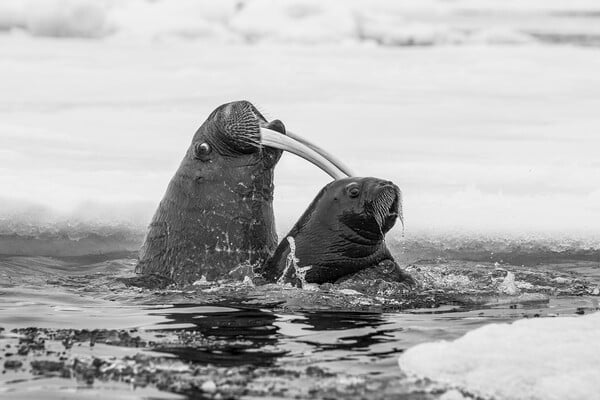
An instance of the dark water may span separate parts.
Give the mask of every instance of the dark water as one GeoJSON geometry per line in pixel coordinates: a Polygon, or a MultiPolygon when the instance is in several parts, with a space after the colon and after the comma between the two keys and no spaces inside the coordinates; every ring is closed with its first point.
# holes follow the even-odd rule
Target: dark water
{"type": "Polygon", "coordinates": [[[588,260],[564,260],[520,266],[505,263],[439,259],[412,263],[406,267],[423,285],[414,293],[407,293],[404,288],[374,284],[329,285],[299,289],[270,285],[256,287],[249,282],[203,282],[182,290],[151,290],[127,287],[119,278],[131,276],[135,258],[71,257],[66,258],[5,256],[0,262],[0,398],[251,398],[269,396],[273,398],[438,398],[446,392],[435,383],[409,378],[398,368],[397,359],[404,350],[419,343],[453,339],[486,324],[508,322],[520,319],[592,313],[597,307],[600,271],[596,262],[588,260]]]}

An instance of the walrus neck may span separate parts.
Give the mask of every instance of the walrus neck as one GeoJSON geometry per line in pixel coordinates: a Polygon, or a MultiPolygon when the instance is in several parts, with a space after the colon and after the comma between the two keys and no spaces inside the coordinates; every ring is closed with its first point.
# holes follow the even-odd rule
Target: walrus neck
{"type": "Polygon", "coordinates": [[[358,231],[347,226],[343,225],[342,229],[340,234],[343,239],[356,245],[368,247],[376,247],[384,240],[384,236],[383,232],[377,232],[377,233],[365,230],[358,231]]]}
{"type": "Polygon", "coordinates": [[[273,171],[269,169],[256,169],[245,182],[232,183],[227,180],[221,181],[197,182],[177,173],[170,183],[166,193],[150,225],[136,271],[146,274],[155,274],[168,277],[179,283],[190,283],[204,276],[208,279],[226,277],[232,266],[258,264],[264,262],[277,244],[272,206],[273,194],[273,171]]]}
{"type": "MultiPolygon", "coordinates": [[[[375,242],[370,244],[353,242],[352,245],[346,241],[345,243],[331,246],[329,253],[316,255],[309,259],[304,260],[303,266],[318,266],[318,269],[312,269],[307,272],[306,277],[306,282],[315,282],[326,281],[333,282],[345,275],[351,274],[359,271],[367,266],[376,265],[385,260],[392,258],[386,246],[384,241],[375,242]]],[[[301,263],[303,262],[302,257],[299,257],[301,263]]]]}
{"type": "MultiPolygon", "coordinates": [[[[254,205],[265,203],[271,204],[273,200],[273,172],[269,170],[261,170],[252,175],[253,179],[245,182],[241,181],[232,184],[226,180],[203,183],[195,182],[187,177],[174,177],[169,186],[163,202],[169,201],[173,206],[165,205],[167,207],[171,207],[177,210],[189,212],[199,212],[205,214],[223,208],[227,211],[227,218],[235,218],[236,214],[247,215],[246,208],[231,208],[231,204],[250,203],[254,205]]],[[[162,201],[160,207],[163,207],[162,201]]]]}

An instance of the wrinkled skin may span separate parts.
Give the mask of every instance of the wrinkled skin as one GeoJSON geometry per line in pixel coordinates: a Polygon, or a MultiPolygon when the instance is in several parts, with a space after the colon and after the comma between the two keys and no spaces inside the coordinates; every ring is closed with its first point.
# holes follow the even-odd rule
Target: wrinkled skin
{"type": "Polygon", "coordinates": [[[272,257],[268,259],[265,265],[254,270],[269,282],[289,282],[295,285],[302,284],[297,269],[305,271],[305,281],[309,283],[319,283],[334,282],[357,273],[370,277],[395,281],[404,281],[410,284],[414,283],[411,277],[399,268],[385,244],[385,235],[394,225],[401,212],[401,201],[399,188],[393,183],[375,178],[353,178],[339,179],[328,184],[322,189],[290,232],[279,244],[272,257]],[[290,236],[295,247],[296,266],[291,265],[292,258],[290,236]]]}
{"type": "Polygon", "coordinates": [[[250,102],[240,101],[222,105],[213,112],[197,131],[156,212],[149,227],[145,241],[141,250],[136,272],[148,276],[156,275],[179,284],[191,283],[204,276],[210,280],[228,277],[229,272],[238,266],[262,264],[273,251],[277,243],[272,203],[273,199],[273,170],[281,155],[280,150],[258,146],[256,136],[261,126],[285,134],[285,128],[278,119],[268,123],[250,102]]]}

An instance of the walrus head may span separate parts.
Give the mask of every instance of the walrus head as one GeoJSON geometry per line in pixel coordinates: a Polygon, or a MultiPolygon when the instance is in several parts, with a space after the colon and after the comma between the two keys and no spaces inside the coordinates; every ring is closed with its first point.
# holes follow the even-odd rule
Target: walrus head
{"type": "Polygon", "coordinates": [[[298,269],[305,271],[305,281],[315,283],[334,282],[339,278],[378,264],[383,260],[394,260],[384,242],[385,235],[394,225],[399,217],[402,221],[401,196],[399,188],[391,182],[375,178],[353,178],[335,180],[322,189],[284,240],[280,243],[272,257],[257,271],[268,281],[293,282],[298,269]],[[292,257],[296,268],[289,268],[292,257]]]}
{"type": "Polygon", "coordinates": [[[213,111],[196,133],[155,214],[148,231],[136,269],[137,273],[159,275],[180,283],[192,282],[204,276],[208,279],[223,277],[239,265],[253,265],[262,263],[277,245],[272,204],[273,198],[273,170],[284,150],[298,154],[323,169],[335,178],[346,176],[324,151],[304,140],[289,137],[282,122],[278,120],[268,121],[249,101],[240,101],[222,105],[213,111]]]}
{"type": "Polygon", "coordinates": [[[337,187],[333,203],[339,203],[338,207],[344,210],[337,221],[340,230],[347,229],[364,239],[379,241],[383,240],[385,235],[395,224],[398,217],[403,222],[401,207],[401,193],[398,187],[391,182],[373,178],[349,178],[341,180],[335,185],[330,185],[337,187]],[[349,181],[344,187],[342,182],[349,181]]]}

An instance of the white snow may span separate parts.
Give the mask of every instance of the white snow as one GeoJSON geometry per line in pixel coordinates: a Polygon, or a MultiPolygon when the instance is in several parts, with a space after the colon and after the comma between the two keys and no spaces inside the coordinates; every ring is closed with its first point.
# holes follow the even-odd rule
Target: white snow
{"type": "Polygon", "coordinates": [[[0,5],[0,29],[8,30],[17,28],[22,29],[36,36],[65,37],[83,37],[94,38],[108,35],[112,31],[105,3],[100,1],[88,0],[46,0],[42,1],[24,0],[5,0],[0,5]]]}
{"type": "Polygon", "coordinates": [[[459,339],[450,342],[444,341],[420,344],[409,349],[399,358],[399,365],[403,371],[421,377],[426,377],[467,393],[487,399],[536,400],[576,400],[597,398],[600,391],[600,381],[598,377],[598,366],[600,362],[600,312],[580,317],[566,317],[520,320],[510,324],[491,324],[469,332],[459,339]]]}
{"type": "MultiPolygon", "coordinates": [[[[322,145],[354,168],[357,174],[391,179],[402,188],[405,201],[406,233],[472,232],[521,234],[543,233],[560,237],[597,235],[600,224],[600,166],[597,161],[600,96],[600,54],[594,49],[530,45],[513,47],[477,46],[391,49],[363,47],[250,45],[216,45],[188,43],[133,43],[0,37],[2,56],[0,64],[0,177],[1,197],[13,199],[11,209],[17,210],[28,202],[80,215],[123,216],[130,212],[147,219],[151,215],[190,142],[194,131],[217,105],[237,99],[250,99],[272,118],[280,118],[290,128],[322,145]]],[[[288,154],[277,167],[275,210],[281,232],[290,228],[328,178],[325,173],[288,154]]]]}
{"type": "MultiPolygon", "coordinates": [[[[583,238],[582,246],[600,247],[600,166],[597,161],[600,97],[600,54],[595,48],[538,45],[504,22],[514,20],[560,31],[567,23],[578,22],[587,30],[595,18],[558,18],[551,13],[562,10],[582,12],[596,10],[595,2],[537,1],[380,1],[253,0],[236,7],[238,1],[3,0],[0,5],[0,54],[0,218],[27,212],[38,219],[55,211],[78,218],[133,220],[143,225],[148,221],[197,128],[217,105],[237,99],[251,99],[270,118],[279,118],[290,128],[330,150],[359,174],[389,178],[403,188],[407,235],[486,234],[551,236],[555,238],[583,238]],[[372,45],[381,42],[453,43],[456,36],[469,46],[392,47],[372,45]],[[462,25],[466,17],[473,29],[466,39],[462,25]],[[502,45],[491,44],[503,34],[502,45]],[[62,35],[61,39],[33,36],[62,35]],[[96,39],[63,38],[70,35],[96,39]],[[478,35],[491,34],[478,42],[478,35]]],[[[285,233],[328,179],[321,171],[288,154],[276,169],[275,211],[280,232],[285,233]]],[[[391,235],[400,235],[400,226],[391,235]]]]}
{"type": "Polygon", "coordinates": [[[232,30],[249,41],[266,40],[281,42],[299,42],[312,43],[337,42],[354,38],[356,34],[356,26],[353,13],[349,8],[337,3],[324,2],[317,0],[290,0],[286,1],[274,0],[254,0],[246,4],[244,8],[231,19],[229,24],[232,30]]]}
{"type": "Polygon", "coordinates": [[[270,41],[293,43],[338,43],[370,41],[386,45],[419,45],[482,42],[493,43],[518,43],[534,40],[528,33],[554,32],[576,34],[600,34],[600,28],[594,18],[568,18],[563,14],[576,12],[583,14],[598,11],[600,7],[594,0],[525,0],[517,1],[481,0],[422,0],[397,1],[389,0],[330,0],[325,2],[314,0],[176,0],[3,0],[0,4],[0,30],[24,31],[35,36],[100,38],[111,36],[153,41],[173,38],[245,42],[270,41]]]}

